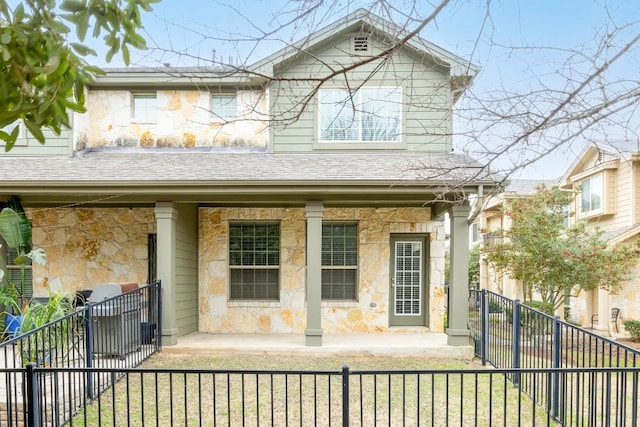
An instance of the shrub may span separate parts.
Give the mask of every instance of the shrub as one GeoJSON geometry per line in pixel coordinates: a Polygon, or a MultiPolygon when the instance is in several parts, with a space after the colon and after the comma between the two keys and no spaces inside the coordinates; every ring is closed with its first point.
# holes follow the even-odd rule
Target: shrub
{"type": "Polygon", "coordinates": [[[489,304],[488,309],[489,313],[502,313],[503,311],[502,305],[498,302],[491,299],[490,301],[489,299],[489,304]]]}
{"type": "Polygon", "coordinates": [[[554,314],[553,305],[552,303],[546,303],[542,301],[526,301],[522,304],[524,305],[538,311],[542,312],[546,314],[552,315],[554,314]]]}
{"type": "Polygon", "coordinates": [[[640,320],[628,320],[624,321],[624,326],[626,330],[631,336],[634,340],[640,341],[640,320]]]}

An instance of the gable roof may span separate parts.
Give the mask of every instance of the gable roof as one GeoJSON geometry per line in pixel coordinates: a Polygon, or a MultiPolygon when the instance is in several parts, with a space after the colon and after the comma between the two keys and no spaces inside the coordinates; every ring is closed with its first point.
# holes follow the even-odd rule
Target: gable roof
{"type": "Polygon", "coordinates": [[[632,156],[640,154],[640,140],[633,141],[629,140],[621,141],[588,141],[574,162],[570,166],[560,180],[559,185],[564,188],[571,185],[571,177],[578,174],[584,170],[587,160],[597,154],[600,158],[600,163],[604,163],[615,160],[626,161],[630,160],[632,156]]]}
{"type": "MultiPolygon", "coordinates": [[[[115,87],[152,87],[161,84],[165,87],[178,87],[216,85],[241,85],[258,87],[268,82],[275,74],[274,68],[279,64],[291,59],[297,55],[318,45],[333,37],[340,36],[366,28],[370,32],[377,32],[396,40],[401,40],[409,35],[408,31],[364,9],[360,9],[336,21],[292,44],[283,48],[247,67],[239,66],[219,66],[175,67],[170,66],[148,67],[104,68],[106,75],[98,76],[87,85],[92,88],[115,87]]],[[[463,88],[467,86],[479,70],[479,67],[440,47],[417,36],[413,36],[407,40],[404,46],[420,54],[429,56],[436,63],[448,69],[452,83],[457,88],[463,88]]]]}
{"type": "MultiPolygon", "coordinates": [[[[273,66],[290,59],[299,53],[319,44],[328,38],[358,30],[364,26],[369,29],[380,31],[396,40],[401,40],[409,35],[409,31],[362,8],[316,31],[303,39],[285,47],[252,65],[249,70],[273,76],[273,66]]],[[[436,62],[445,66],[450,69],[451,78],[464,77],[472,78],[479,71],[479,67],[440,47],[417,36],[413,36],[406,41],[405,46],[421,53],[430,55],[436,62]]]]}

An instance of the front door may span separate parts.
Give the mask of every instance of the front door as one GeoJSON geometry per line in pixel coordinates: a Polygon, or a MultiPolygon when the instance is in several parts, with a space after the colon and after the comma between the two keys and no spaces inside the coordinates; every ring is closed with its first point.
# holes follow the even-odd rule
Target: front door
{"type": "Polygon", "coordinates": [[[427,275],[426,262],[427,256],[426,237],[402,236],[395,236],[391,238],[390,307],[390,326],[425,326],[427,321],[426,310],[426,299],[425,284],[427,275]]]}

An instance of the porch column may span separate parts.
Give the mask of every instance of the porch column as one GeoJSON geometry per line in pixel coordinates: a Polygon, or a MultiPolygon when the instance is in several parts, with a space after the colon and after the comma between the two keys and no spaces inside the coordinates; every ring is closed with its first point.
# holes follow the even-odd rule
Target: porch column
{"type": "Polygon", "coordinates": [[[448,345],[455,346],[469,346],[468,315],[468,288],[469,231],[468,220],[470,209],[469,204],[466,200],[464,204],[453,206],[450,210],[450,280],[448,292],[448,327],[446,331],[448,338],[448,345]]]}
{"type": "Polygon", "coordinates": [[[154,213],[155,211],[157,234],[157,277],[161,280],[162,288],[162,337],[163,345],[175,345],[177,342],[176,309],[175,305],[176,297],[176,249],[175,245],[176,235],[176,220],[178,215],[178,211],[172,202],[156,202],[154,213]]]}
{"type": "Polygon", "coordinates": [[[307,232],[306,241],[307,264],[306,279],[307,319],[307,326],[305,330],[305,346],[322,346],[321,311],[321,271],[322,229],[323,205],[321,201],[308,201],[306,205],[307,232]]]}

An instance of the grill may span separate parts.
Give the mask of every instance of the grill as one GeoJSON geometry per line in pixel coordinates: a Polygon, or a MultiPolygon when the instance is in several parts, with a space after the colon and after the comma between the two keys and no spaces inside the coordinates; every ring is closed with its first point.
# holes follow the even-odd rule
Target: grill
{"type": "Polygon", "coordinates": [[[134,283],[127,283],[121,284],[107,283],[96,286],[87,301],[91,306],[91,310],[93,333],[93,348],[94,354],[100,354],[110,356],[116,356],[122,359],[129,353],[139,350],[141,346],[140,332],[141,328],[141,297],[140,292],[136,292],[138,285],[134,283]]]}

